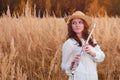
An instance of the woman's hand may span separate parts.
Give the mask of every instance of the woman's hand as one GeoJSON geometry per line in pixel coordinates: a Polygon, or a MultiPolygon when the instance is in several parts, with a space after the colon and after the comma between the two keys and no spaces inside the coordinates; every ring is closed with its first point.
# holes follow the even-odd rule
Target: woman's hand
{"type": "Polygon", "coordinates": [[[80,54],[76,55],[73,61],[72,61],[70,69],[72,70],[72,69],[76,67],[76,65],[74,65],[79,63],[80,55],[78,55],[80,54]]]}
{"type": "Polygon", "coordinates": [[[88,44],[85,44],[83,47],[83,51],[89,54],[93,57],[97,56],[96,55],[95,51],[94,51],[92,46],[88,44]]]}

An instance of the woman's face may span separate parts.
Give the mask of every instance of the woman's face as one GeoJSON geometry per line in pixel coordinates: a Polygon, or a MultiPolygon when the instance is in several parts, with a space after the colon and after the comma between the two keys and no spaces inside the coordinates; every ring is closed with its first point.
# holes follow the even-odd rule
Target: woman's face
{"type": "Polygon", "coordinates": [[[82,34],[82,32],[84,29],[84,25],[82,20],[80,19],[73,19],[72,22],[72,27],[73,31],[77,34],[82,34]]]}

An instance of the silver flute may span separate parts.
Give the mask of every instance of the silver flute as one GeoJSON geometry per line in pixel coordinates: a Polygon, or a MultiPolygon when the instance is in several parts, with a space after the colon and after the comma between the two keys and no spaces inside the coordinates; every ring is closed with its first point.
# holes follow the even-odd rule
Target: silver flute
{"type": "MultiPolygon", "coordinates": [[[[93,23],[91,31],[84,45],[87,44],[88,44],[88,43],[93,32],[96,26],[96,23],[93,23]]],[[[74,66],[71,71],[72,76],[72,80],[74,80],[74,75],[75,71],[79,64],[80,63],[74,63],[74,66]]],[[[83,47],[81,51],[80,50],[80,55],[84,54],[83,53],[83,47]]]]}

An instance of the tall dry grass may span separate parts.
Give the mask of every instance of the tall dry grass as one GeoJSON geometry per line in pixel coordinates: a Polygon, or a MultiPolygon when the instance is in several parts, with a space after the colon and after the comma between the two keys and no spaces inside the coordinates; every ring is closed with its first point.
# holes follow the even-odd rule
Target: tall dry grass
{"type": "MultiPolygon", "coordinates": [[[[60,67],[61,63],[61,48],[67,32],[67,27],[65,23],[63,18],[49,17],[49,16],[42,18],[42,19],[30,16],[17,18],[13,18],[5,16],[1,18],[0,19],[0,80],[67,80],[67,76],[62,72],[60,67]]],[[[99,64],[98,62],[98,66],[99,80],[120,80],[120,36],[119,38],[120,32],[120,18],[116,17],[117,18],[111,18],[106,16],[106,17],[93,18],[93,20],[97,22],[97,26],[94,33],[94,36],[101,47],[105,53],[106,56],[105,61],[99,64]]]]}

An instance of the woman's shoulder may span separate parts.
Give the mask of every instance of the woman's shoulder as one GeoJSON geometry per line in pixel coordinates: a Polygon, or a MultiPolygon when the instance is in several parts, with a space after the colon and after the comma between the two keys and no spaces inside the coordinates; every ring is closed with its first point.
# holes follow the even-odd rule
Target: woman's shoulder
{"type": "Polygon", "coordinates": [[[74,40],[70,38],[66,40],[63,44],[63,48],[69,48],[67,47],[71,48],[70,47],[73,48],[74,48],[74,40]]]}
{"type": "Polygon", "coordinates": [[[74,45],[75,41],[74,39],[70,38],[68,38],[64,43],[63,45],[74,45]]]}
{"type": "Polygon", "coordinates": [[[75,40],[71,38],[69,38],[63,43],[66,44],[74,44],[75,42],[75,40]]]}

